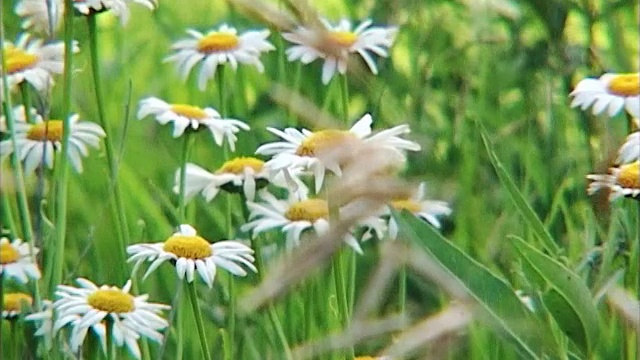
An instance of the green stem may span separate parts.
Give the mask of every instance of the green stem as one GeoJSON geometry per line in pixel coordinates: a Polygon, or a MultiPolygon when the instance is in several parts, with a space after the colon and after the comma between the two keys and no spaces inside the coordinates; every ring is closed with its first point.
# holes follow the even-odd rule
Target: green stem
{"type": "MultiPolygon", "coordinates": [[[[271,302],[268,305],[268,312],[269,318],[273,325],[277,336],[280,341],[285,354],[286,360],[292,360],[293,356],[286,336],[281,322],[275,308],[271,302]]],[[[258,276],[262,282],[265,272],[265,268],[261,252],[261,245],[258,237],[252,239],[252,246],[255,252],[255,263],[258,270],[258,276]]]]}
{"type": "Polygon", "coordinates": [[[225,81],[225,70],[222,65],[218,71],[216,79],[217,81],[219,100],[219,104],[218,104],[221,116],[224,118],[227,114],[226,100],[225,81]]]}
{"type": "MultiPolygon", "coordinates": [[[[118,243],[119,249],[118,253],[121,259],[121,264],[125,264],[126,247],[129,243],[129,232],[127,224],[126,215],[121,193],[117,179],[117,160],[115,156],[115,149],[113,143],[113,134],[106,118],[103,97],[100,69],[100,59],[98,45],[96,19],[95,14],[91,14],[87,18],[89,33],[89,40],[91,60],[91,66],[94,82],[94,86],[98,110],[99,122],[106,134],[105,141],[104,139],[108,165],[110,186],[114,199],[112,211],[116,216],[116,224],[118,228],[118,243]]],[[[129,276],[126,266],[121,266],[121,271],[124,278],[128,278],[129,276]]]]}
{"type": "Polygon", "coordinates": [[[345,125],[349,126],[349,116],[348,112],[349,100],[348,79],[346,74],[340,76],[341,78],[341,89],[342,111],[342,119],[345,125]]]}
{"type": "Polygon", "coordinates": [[[17,230],[16,226],[14,222],[15,221],[12,213],[11,206],[9,202],[7,195],[0,192],[0,196],[2,209],[2,220],[4,225],[8,227],[9,232],[12,234],[17,234],[17,230]]]}
{"type": "Polygon", "coordinates": [[[181,224],[186,223],[186,201],[185,197],[186,185],[186,166],[188,162],[189,156],[189,152],[192,145],[193,139],[188,129],[184,134],[183,146],[182,150],[182,154],[179,183],[178,211],[179,220],[181,224]]]}
{"type": "Polygon", "coordinates": [[[192,282],[186,284],[189,294],[191,304],[200,340],[203,357],[205,359],[211,359],[211,354],[208,346],[207,339],[200,309],[197,302],[197,295],[195,287],[195,284],[192,282]]]}
{"type": "Polygon", "coordinates": [[[407,275],[406,266],[402,265],[400,269],[399,276],[399,310],[401,314],[404,314],[406,310],[406,306],[407,284],[407,275]]]}
{"type": "Polygon", "coordinates": [[[185,316],[184,287],[185,281],[179,281],[178,286],[178,299],[176,299],[176,303],[178,304],[176,308],[176,318],[175,320],[177,325],[176,328],[177,339],[176,342],[176,353],[174,358],[177,360],[182,360],[184,351],[184,328],[185,316]]]}
{"type": "MultiPolygon", "coordinates": [[[[56,180],[55,209],[56,219],[56,243],[52,248],[55,254],[52,266],[52,274],[51,281],[49,285],[49,293],[53,296],[56,286],[62,282],[62,276],[64,265],[64,259],[67,219],[68,178],[69,174],[68,163],[68,158],[70,131],[71,97],[72,87],[73,61],[73,12],[69,11],[64,14],[64,21],[65,27],[64,32],[65,54],[64,59],[63,102],[62,106],[63,120],[63,133],[61,145],[61,149],[56,166],[57,167],[55,176],[56,180]]],[[[68,9],[73,8],[73,0],[65,0],[65,7],[68,9]]]]}

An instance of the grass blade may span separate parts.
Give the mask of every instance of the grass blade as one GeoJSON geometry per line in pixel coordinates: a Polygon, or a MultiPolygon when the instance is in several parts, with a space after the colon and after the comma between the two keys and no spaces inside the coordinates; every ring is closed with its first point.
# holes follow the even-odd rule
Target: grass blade
{"type": "Polygon", "coordinates": [[[592,295],[582,279],[575,273],[547,255],[534,248],[519,237],[512,236],[513,243],[522,260],[527,262],[546,282],[551,288],[543,297],[546,306],[560,327],[579,348],[587,354],[592,352],[598,339],[599,333],[598,327],[599,323],[597,312],[592,295]]]}
{"type": "Polygon", "coordinates": [[[547,336],[551,333],[548,326],[527,309],[515,294],[510,285],[489,271],[486,267],[467,255],[446,239],[425,222],[408,213],[402,213],[394,212],[394,216],[398,223],[401,237],[419,246],[432,256],[444,269],[458,279],[461,285],[467,293],[479,306],[481,317],[503,337],[515,344],[523,357],[534,359],[542,357],[551,349],[555,348],[553,340],[547,336]]]}

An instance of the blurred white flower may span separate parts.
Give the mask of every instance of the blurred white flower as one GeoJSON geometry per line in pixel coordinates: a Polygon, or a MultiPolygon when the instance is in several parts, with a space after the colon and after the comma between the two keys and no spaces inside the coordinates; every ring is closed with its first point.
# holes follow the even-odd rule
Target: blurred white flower
{"type": "MultiPolygon", "coordinates": [[[[16,149],[14,149],[11,139],[0,140],[0,156],[4,157],[17,150],[19,159],[24,160],[24,174],[31,174],[42,162],[52,169],[54,162],[54,151],[61,151],[63,132],[63,120],[44,120],[31,108],[32,118],[35,122],[31,124],[27,122],[25,111],[23,106],[14,108],[14,114],[16,137],[16,149]]],[[[98,149],[101,138],[106,136],[103,129],[95,123],[79,121],[78,115],[74,114],[69,117],[70,125],[69,148],[68,157],[73,168],[80,173],[83,169],[81,157],[88,155],[88,146],[98,149]]]]}
{"type": "Polygon", "coordinates": [[[3,300],[2,315],[3,319],[12,319],[16,317],[21,313],[26,310],[30,310],[33,303],[33,298],[29,295],[24,293],[16,292],[14,293],[5,293],[3,296],[3,300]]]}
{"type": "Polygon", "coordinates": [[[636,131],[627,136],[625,143],[621,146],[618,152],[617,163],[627,163],[640,160],[640,131],[636,131]]]}
{"type": "Polygon", "coordinates": [[[587,189],[589,196],[603,188],[607,188],[610,192],[609,200],[613,201],[621,197],[628,197],[640,200],[640,161],[636,160],[635,162],[618,166],[609,169],[610,174],[589,174],[586,179],[592,180],[587,189]]]}
{"type": "Polygon", "coordinates": [[[191,38],[181,40],[173,44],[172,49],[176,52],[166,58],[165,62],[175,62],[180,75],[185,81],[195,64],[202,63],[198,79],[198,89],[205,90],[208,81],[215,76],[217,66],[228,63],[235,72],[239,63],[253,65],[260,73],[265,70],[260,58],[261,53],[272,51],[276,48],[266,40],[270,34],[269,30],[253,31],[248,31],[239,35],[236,29],[223,23],[217,30],[212,30],[205,34],[192,29],[186,30],[191,38]]]}
{"type": "Polygon", "coordinates": [[[49,35],[53,34],[60,26],[62,22],[64,5],[64,0],[21,0],[16,4],[15,13],[19,16],[23,18],[21,25],[23,29],[32,29],[37,32],[49,35]]]}
{"type": "Polygon", "coordinates": [[[371,27],[372,22],[368,20],[364,21],[353,30],[350,21],[343,19],[334,27],[325,19],[320,19],[324,29],[313,29],[301,26],[290,33],[284,33],[283,37],[294,45],[286,51],[289,61],[300,60],[303,64],[308,64],[319,58],[324,59],[322,71],[322,82],[327,85],[337,70],[341,75],[346,73],[349,54],[354,53],[359,54],[373,73],[377,74],[378,70],[371,53],[384,57],[388,56],[387,49],[392,46],[398,27],[371,27]]]}
{"type": "Polygon", "coordinates": [[[174,126],[173,137],[179,137],[188,129],[198,130],[202,127],[206,127],[211,133],[217,145],[222,146],[225,139],[226,139],[232,151],[235,151],[236,134],[241,130],[249,130],[250,128],[247,124],[239,120],[224,118],[214,109],[209,107],[205,108],[184,104],[170,104],[160,99],[154,97],[150,97],[140,101],[137,117],[141,119],[149,115],[153,115],[160,124],[166,124],[172,121],[174,126]]]}
{"type": "MultiPolygon", "coordinates": [[[[24,81],[28,82],[37,90],[41,92],[49,91],[53,84],[53,74],[62,74],[64,70],[64,43],[59,41],[46,44],[40,39],[31,39],[28,34],[24,34],[19,35],[15,43],[5,41],[3,51],[6,64],[6,69],[0,69],[0,76],[7,76],[9,88],[13,89],[18,85],[24,81]]],[[[79,51],[74,41],[74,52],[79,51]]]]}
{"type": "MultiPolygon", "coordinates": [[[[296,247],[300,244],[303,232],[307,230],[313,230],[318,237],[324,234],[329,230],[329,208],[326,200],[318,198],[297,197],[293,196],[286,200],[280,200],[267,191],[260,192],[263,202],[246,202],[250,211],[249,222],[241,227],[241,231],[252,231],[253,236],[269,230],[279,228],[286,236],[285,246],[289,249],[296,247]]],[[[357,228],[361,226],[374,231],[379,234],[383,232],[384,223],[379,219],[372,217],[361,222],[355,227],[345,234],[343,241],[353,248],[357,253],[362,254],[362,250],[355,235],[357,228]]],[[[359,210],[347,204],[339,209],[339,216],[348,216],[352,213],[359,210]]],[[[367,230],[364,234],[363,241],[372,235],[367,230]]]]}
{"type": "Polygon", "coordinates": [[[575,107],[580,106],[581,110],[585,110],[593,105],[592,111],[595,116],[607,110],[608,116],[613,116],[619,113],[621,109],[625,108],[628,113],[637,118],[640,117],[640,73],[617,74],[607,73],[597,79],[591,78],[584,79],[580,81],[570,95],[574,98],[570,107],[575,107]]]}
{"type": "MultiPolygon", "coordinates": [[[[399,211],[406,210],[418,217],[426,221],[436,228],[440,228],[441,224],[438,217],[451,215],[452,210],[445,201],[425,200],[425,183],[421,183],[417,191],[412,197],[404,199],[393,199],[387,208],[386,213],[389,214],[391,208],[399,211]]],[[[396,239],[398,234],[398,226],[393,216],[389,216],[389,224],[388,222],[389,236],[392,239],[396,239]]]]}
{"type": "Polygon", "coordinates": [[[42,338],[45,344],[45,348],[48,350],[52,348],[54,334],[53,327],[53,303],[48,300],[42,300],[42,311],[33,313],[26,316],[25,320],[29,321],[33,321],[37,323],[37,329],[34,335],[42,338]]]}
{"type": "Polygon", "coordinates": [[[128,7],[129,3],[136,3],[144,6],[153,11],[157,5],[155,0],[74,0],[73,3],[74,9],[79,13],[83,15],[92,15],[92,14],[104,11],[109,10],[120,19],[121,24],[127,24],[130,14],[128,7]]]}
{"type": "Polygon", "coordinates": [[[127,262],[135,262],[134,273],[143,262],[148,261],[152,262],[143,278],[148,276],[164,262],[169,261],[175,265],[177,274],[180,279],[186,278],[187,282],[193,282],[196,270],[208,287],[212,287],[215,278],[217,265],[237,276],[246,276],[247,272],[242,265],[257,273],[254,263],[253,250],[249,247],[237,241],[227,240],[219,241],[212,244],[198,235],[195,229],[189,225],[184,224],[179,226],[179,231],[175,233],[164,242],[149,244],[135,244],[127,247],[127,252],[130,256],[127,262]]]}
{"type": "Polygon", "coordinates": [[[110,336],[117,347],[126,346],[132,356],[138,359],[142,358],[137,341],[142,336],[158,343],[162,343],[163,337],[160,331],[168,327],[168,322],[160,316],[162,311],[171,309],[168,305],[147,302],[148,295],[134,296],[129,293],[131,286],[130,279],[121,290],[117,287],[104,285],[99,287],[87,279],[79,278],[75,280],[80,287],[58,285],[56,292],[57,299],[54,304],[54,310],[56,314],[53,330],[54,332],[68,325],[71,327],[70,346],[72,351],[76,353],[83,342],[89,329],[93,330],[102,345],[103,351],[106,347],[106,337],[110,336]],[[111,329],[111,333],[107,335],[106,331],[111,329]],[[107,321],[112,325],[107,328],[107,321]]]}
{"type": "Polygon", "coordinates": [[[41,276],[41,274],[37,264],[33,262],[31,254],[32,249],[34,255],[38,254],[39,249],[35,247],[31,249],[29,244],[24,242],[20,239],[15,239],[11,243],[7,237],[0,238],[0,274],[6,278],[14,278],[23,283],[27,283],[29,278],[38,280],[41,276]]]}
{"type": "Polygon", "coordinates": [[[348,149],[351,142],[360,141],[382,148],[391,150],[399,155],[398,161],[404,161],[404,151],[419,151],[421,146],[416,143],[399,137],[410,132],[409,125],[401,125],[373,134],[371,129],[372,117],[367,113],[348,130],[327,129],[313,132],[306,129],[298,130],[294,128],[288,128],[283,131],[273,128],[267,128],[267,130],[285,140],[261,145],[256,151],[257,154],[274,156],[267,162],[267,166],[275,171],[300,168],[313,174],[315,179],[315,190],[317,194],[322,187],[327,169],[339,176],[341,175],[341,165],[339,156],[321,156],[333,152],[338,152],[342,149],[348,149]]]}

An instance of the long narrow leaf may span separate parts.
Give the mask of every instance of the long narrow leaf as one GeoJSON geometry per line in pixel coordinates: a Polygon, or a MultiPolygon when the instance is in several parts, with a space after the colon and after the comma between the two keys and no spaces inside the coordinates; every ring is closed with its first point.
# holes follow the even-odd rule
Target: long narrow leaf
{"type": "Polygon", "coordinates": [[[406,212],[401,213],[393,212],[398,223],[401,237],[419,246],[429,254],[448,272],[457,278],[470,297],[476,301],[481,311],[482,318],[501,335],[516,345],[521,354],[529,358],[535,359],[549,355],[549,351],[555,348],[549,327],[525,307],[508,283],[491,273],[487,268],[470,257],[446,239],[425,222],[406,212]]]}
{"type": "Polygon", "coordinates": [[[550,234],[534,211],[529,205],[524,197],[521,193],[497,156],[490,140],[485,130],[479,122],[478,127],[480,130],[481,136],[493,167],[496,171],[502,185],[506,189],[510,196],[516,207],[539,238],[547,251],[552,254],[559,254],[561,250],[555,242],[550,234]]]}
{"type": "Polygon", "coordinates": [[[534,248],[518,237],[512,235],[513,243],[522,260],[527,262],[552,288],[542,297],[546,306],[560,327],[579,348],[586,354],[590,354],[593,350],[598,339],[598,315],[591,293],[582,279],[575,273],[547,255],[534,248]]]}

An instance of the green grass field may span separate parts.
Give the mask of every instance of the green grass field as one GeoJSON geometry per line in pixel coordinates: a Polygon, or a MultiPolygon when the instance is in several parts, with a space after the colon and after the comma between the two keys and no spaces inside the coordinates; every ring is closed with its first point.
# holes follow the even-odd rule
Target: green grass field
{"type": "MultiPolygon", "coordinates": [[[[41,167],[26,175],[19,160],[3,154],[1,169],[2,234],[11,240],[21,238],[40,249],[35,257],[42,276],[23,283],[3,272],[0,293],[24,292],[33,297],[33,303],[2,321],[0,359],[135,358],[111,332],[115,321],[105,317],[106,353],[92,329],[74,354],[69,344],[73,323],[57,331],[51,346],[34,334],[39,324],[24,317],[42,309],[42,300],[57,300],[56,285],[77,286],[76,278],[122,288],[131,277],[133,295],[149,294],[148,301],[172,306],[159,314],[168,322],[160,342],[140,338],[141,359],[352,359],[359,356],[414,359],[637,359],[640,355],[640,202],[630,197],[610,201],[605,189],[589,197],[587,174],[604,173],[615,163],[619,147],[634,129],[633,118],[623,110],[611,117],[572,107],[569,94],[581,79],[606,74],[639,72],[639,4],[635,0],[276,1],[161,0],[154,12],[132,2],[126,26],[108,11],[63,19],[81,51],[71,57],[72,71],[54,75],[55,84],[49,92],[23,85],[3,95],[2,141],[11,141],[15,120],[7,113],[11,106],[30,103],[46,119],[64,119],[69,112],[107,128],[108,139],[82,159],[84,171],[78,175],[59,154],[52,169],[41,167]],[[375,132],[408,123],[412,132],[404,137],[422,146],[420,151],[408,152],[399,172],[376,163],[377,147],[353,152],[349,161],[357,176],[378,167],[383,171],[348,182],[351,173],[327,176],[325,188],[316,196],[328,200],[326,219],[332,225],[325,235],[307,231],[303,244],[290,250],[280,229],[254,236],[241,229],[249,214],[243,195],[222,191],[209,203],[199,194],[185,204],[185,196],[173,192],[175,174],[187,160],[213,172],[232,156],[254,156],[259,145],[278,140],[266,128],[346,129],[369,112],[375,132]],[[321,82],[322,58],[307,64],[287,60],[285,51],[292,45],[280,35],[294,24],[314,24],[318,14],[334,24],[344,17],[356,24],[370,18],[375,26],[399,27],[388,57],[372,55],[380,73],[374,76],[360,56],[351,54],[346,75],[336,74],[326,86],[321,82]],[[166,241],[180,224],[191,224],[206,240],[238,239],[255,251],[257,272],[238,277],[219,266],[211,289],[196,275],[191,284],[177,278],[175,262],[164,263],[143,280],[148,261],[133,276],[125,246],[166,241]],[[187,28],[207,32],[224,23],[243,31],[268,29],[275,50],[259,55],[265,72],[241,63],[236,71],[221,64],[203,92],[198,87],[198,65],[184,82],[168,58],[172,44],[187,37],[187,28]],[[353,222],[336,211],[347,199],[365,199],[372,209],[408,194],[419,182],[426,182],[427,198],[446,201],[452,210],[437,229],[405,211],[392,213],[400,228],[397,240],[376,236],[360,243],[362,256],[339,240],[353,222]],[[137,120],[140,100],[151,96],[173,103],[215,108],[225,116],[246,122],[252,129],[238,132],[235,152],[217,145],[209,131],[187,131],[188,136],[173,138],[173,124],[161,125],[150,116],[137,120]],[[515,293],[530,300],[531,311],[515,293]],[[104,105],[102,121],[98,104],[104,105]]],[[[2,0],[3,44],[13,42],[23,30],[14,9],[17,0],[2,0]]],[[[64,24],[47,41],[70,41],[64,24]]],[[[4,74],[11,75],[9,51],[4,50],[4,74]]],[[[2,246],[2,266],[12,263],[7,248],[2,246]]],[[[268,185],[277,198],[286,198],[286,190],[268,185]]],[[[303,177],[312,194],[314,181],[303,177]]]]}

